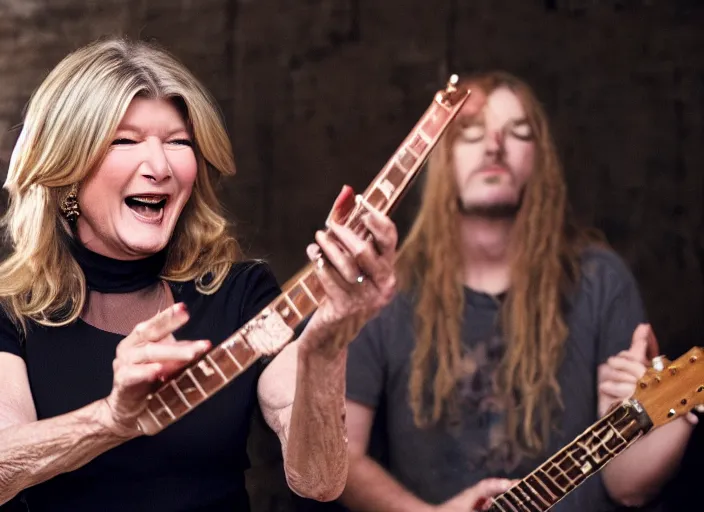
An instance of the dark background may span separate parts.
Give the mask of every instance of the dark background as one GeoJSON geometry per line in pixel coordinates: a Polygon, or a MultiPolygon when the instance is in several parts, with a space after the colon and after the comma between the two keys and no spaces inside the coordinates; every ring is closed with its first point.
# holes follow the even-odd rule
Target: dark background
{"type": "MultiPolygon", "coordinates": [[[[696,0],[148,0],[0,0],[0,174],[4,176],[25,103],[49,70],[70,51],[102,35],[119,34],[158,40],[176,55],[210,88],[221,106],[234,143],[238,174],[224,189],[223,198],[249,253],[269,260],[282,283],[305,262],[304,249],[322,223],[340,187],[346,183],[361,191],[387,160],[452,73],[498,68],[518,74],[533,86],[549,113],[563,159],[573,205],[580,218],[604,230],[615,249],[628,261],[640,283],[648,311],[664,351],[672,357],[701,342],[702,310],[704,191],[704,1],[696,0]]],[[[265,466],[252,472],[251,487],[255,510],[288,510],[288,493],[265,466]]],[[[394,216],[403,235],[417,206],[417,186],[394,216]]],[[[252,447],[264,461],[276,456],[256,436],[252,447]]]]}

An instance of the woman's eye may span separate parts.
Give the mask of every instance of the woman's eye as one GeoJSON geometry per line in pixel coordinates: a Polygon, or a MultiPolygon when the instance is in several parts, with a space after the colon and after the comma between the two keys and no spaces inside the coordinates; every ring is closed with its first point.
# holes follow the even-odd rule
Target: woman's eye
{"type": "Polygon", "coordinates": [[[133,144],[137,143],[133,140],[125,138],[117,138],[119,139],[115,139],[112,143],[112,145],[125,145],[133,144]]]}
{"type": "Polygon", "coordinates": [[[175,139],[177,140],[173,140],[169,141],[170,144],[181,145],[185,146],[192,147],[193,145],[192,141],[188,139],[175,139]]]}

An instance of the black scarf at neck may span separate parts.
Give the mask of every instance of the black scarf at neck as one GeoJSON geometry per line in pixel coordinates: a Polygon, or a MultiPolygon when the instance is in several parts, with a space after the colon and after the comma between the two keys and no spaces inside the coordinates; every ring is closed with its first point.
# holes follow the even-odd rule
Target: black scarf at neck
{"type": "Polygon", "coordinates": [[[72,254],[85,274],[88,289],[104,293],[129,293],[149,287],[159,281],[159,276],[164,266],[166,259],[166,249],[140,260],[118,260],[94,252],[85,247],[80,241],[67,235],[67,244],[72,254]]]}

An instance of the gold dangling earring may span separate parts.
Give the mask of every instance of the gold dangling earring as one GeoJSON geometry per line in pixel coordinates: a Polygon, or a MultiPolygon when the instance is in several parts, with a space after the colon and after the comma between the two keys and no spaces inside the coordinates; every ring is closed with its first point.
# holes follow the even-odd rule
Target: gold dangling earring
{"type": "Polygon", "coordinates": [[[60,208],[64,217],[71,225],[75,224],[80,214],[80,210],[77,198],[78,188],[78,184],[74,183],[70,190],[61,203],[60,208]]]}

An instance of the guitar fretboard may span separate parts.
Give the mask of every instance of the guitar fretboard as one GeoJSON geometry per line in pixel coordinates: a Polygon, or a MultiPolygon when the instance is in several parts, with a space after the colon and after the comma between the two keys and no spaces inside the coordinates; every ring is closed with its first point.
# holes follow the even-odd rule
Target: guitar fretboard
{"type": "MultiPolygon", "coordinates": [[[[153,435],[176,421],[232,381],[265,354],[274,354],[294,338],[294,330],[308,315],[312,314],[323,300],[325,293],[310,263],[282,287],[282,293],[263,310],[235,333],[169,381],[148,397],[145,410],[138,419],[139,428],[146,434],[153,435]]],[[[401,198],[412,182],[443,133],[462,107],[471,91],[452,88],[445,92],[438,92],[434,100],[411,132],[367,189],[358,199],[344,223],[360,235],[366,232],[361,219],[370,205],[387,215],[401,198]]]]}
{"type": "Polygon", "coordinates": [[[621,405],[598,421],[571,443],[507,491],[494,499],[489,511],[494,512],[544,512],[548,510],[592,475],[598,471],[650,429],[652,425],[647,415],[637,402],[630,401],[621,405]]]}

